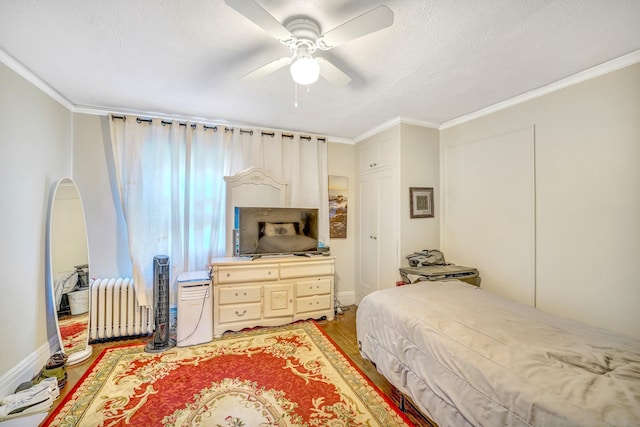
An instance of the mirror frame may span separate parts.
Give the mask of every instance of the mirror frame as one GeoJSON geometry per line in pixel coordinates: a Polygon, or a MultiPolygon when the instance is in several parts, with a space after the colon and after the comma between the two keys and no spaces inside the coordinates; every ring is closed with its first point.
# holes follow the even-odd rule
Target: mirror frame
{"type": "MultiPolygon", "coordinates": [[[[59,190],[63,184],[72,184],[77,192],[81,210],[82,219],[84,223],[85,235],[87,242],[87,258],[89,266],[90,264],[90,258],[88,242],[88,238],[84,208],[78,187],[74,180],[68,177],[64,177],[56,182],[53,187],[50,201],[47,231],[46,259],[47,282],[48,290],[47,295],[49,300],[48,303],[52,309],[54,325],[57,333],[60,350],[68,355],[67,364],[70,365],[79,363],[89,358],[92,353],[92,348],[89,344],[89,324],[90,320],[87,320],[87,335],[85,343],[85,349],[68,354],[65,351],[58,318],[58,309],[56,306],[55,298],[53,262],[53,218],[56,200],[59,190]]],[[[89,318],[90,316],[90,308],[91,304],[89,304],[89,318]]]]}

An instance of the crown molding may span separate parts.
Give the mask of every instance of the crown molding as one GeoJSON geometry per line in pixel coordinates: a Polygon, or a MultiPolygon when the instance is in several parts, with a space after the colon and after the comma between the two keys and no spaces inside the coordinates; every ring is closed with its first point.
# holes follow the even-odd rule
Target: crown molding
{"type": "Polygon", "coordinates": [[[394,126],[398,125],[400,122],[400,117],[395,117],[376,126],[370,129],[364,133],[354,138],[354,143],[358,144],[357,143],[377,134],[394,126]]]}
{"type": "Polygon", "coordinates": [[[116,116],[125,115],[142,117],[147,118],[157,118],[169,121],[188,122],[193,122],[200,123],[212,126],[224,126],[247,129],[258,131],[306,135],[324,138],[327,142],[349,144],[354,144],[352,139],[330,136],[303,131],[298,130],[270,128],[243,123],[232,122],[222,119],[213,119],[200,117],[171,114],[127,109],[106,109],[102,107],[82,106],[74,106],[72,112],[83,114],[103,116],[108,116],[112,114],[116,116]]]}
{"type": "Polygon", "coordinates": [[[24,66],[2,49],[0,47],[0,61],[19,75],[69,110],[73,112],[73,104],[66,98],[48,84],[38,77],[30,70],[24,66]]]}
{"type": "MultiPolygon", "coordinates": [[[[232,127],[247,127],[266,131],[289,132],[293,132],[303,134],[309,134],[308,132],[274,129],[232,123],[223,119],[212,119],[190,116],[186,116],[156,112],[142,111],[126,109],[107,109],[103,107],[90,106],[86,105],[75,105],[48,84],[38,77],[30,70],[24,66],[2,49],[0,47],[0,61],[23,78],[51,97],[73,113],[87,114],[91,115],[106,116],[110,114],[123,115],[135,115],[145,117],[156,117],[171,120],[197,122],[215,125],[226,125],[232,127]]],[[[330,142],[353,144],[353,140],[346,138],[316,135],[325,138],[330,142]]]]}
{"type": "Polygon", "coordinates": [[[401,124],[405,124],[423,127],[429,128],[437,130],[439,129],[440,125],[439,123],[415,119],[401,116],[399,117],[400,123],[401,124]]]}
{"type": "Polygon", "coordinates": [[[548,85],[525,93],[474,112],[448,121],[442,124],[438,130],[442,130],[473,120],[499,111],[528,101],[565,88],[606,74],[640,62],[640,49],[628,54],[593,67],[548,85]]]}
{"type": "MultiPolygon", "coordinates": [[[[224,125],[232,127],[242,127],[266,131],[285,132],[294,132],[304,134],[309,134],[308,132],[288,130],[274,129],[262,127],[258,127],[239,123],[232,123],[222,119],[216,119],[214,120],[205,118],[162,113],[156,112],[140,111],[125,109],[105,109],[102,107],[97,107],[82,105],[75,105],[72,110],[74,113],[78,113],[91,115],[106,116],[110,114],[119,115],[131,115],[143,117],[149,117],[188,122],[193,122],[204,123],[210,125],[224,125]]],[[[316,135],[325,138],[328,142],[335,143],[348,144],[353,145],[355,140],[347,138],[331,136],[316,135]]]]}
{"type": "Polygon", "coordinates": [[[436,123],[421,120],[399,116],[398,116],[380,124],[353,139],[354,143],[357,143],[392,127],[402,124],[406,124],[424,127],[428,128],[432,128],[438,130],[440,125],[436,123]]]}
{"type": "Polygon", "coordinates": [[[223,125],[231,127],[245,127],[243,124],[233,123],[223,119],[215,119],[193,116],[188,116],[155,111],[146,111],[131,109],[115,108],[109,109],[109,108],[84,105],[74,105],[72,111],[75,113],[92,115],[105,116],[112,114],[118,116],[123,116],[127,115],[148,118],[158,118],[169,121],[173,120],[181,122],[195,122],[210,125],[223,125]]]}
{"type": "Polygon", "coordinates": [[[354,145],[355,141],[352,139],[348,138],[331,136],[327,136],[327,141],[331,143],[337,143],[341,144],[354,145]]]}
{"type": "MultiPolygon", "coordinates": [[[[606,74],[640,62],[640,49],[620,57],[609,61],[545,86],[531,91],[448,121],[441,124],[400,116],[393,118],[374,127],[362,134],[352,139],[339,137],[325,136],[329,142],[348,144],[355,144],[374,135],[399,124],[407,124],[442,130],[488,115],[562,89],[606,74]]],[[[128,110],[109,110],[99,107],[75,105],[11,56],[0,47],[0,61],[26,80],[44,92],[73,113],[81,113],[94,115],[123,114],[128,114],[152,117],[159,117],[184,121],[196,121],[206,123],[225,124],[231,126],[240,126],[221,119],[211,120],[212,119],[128,110]]]]}

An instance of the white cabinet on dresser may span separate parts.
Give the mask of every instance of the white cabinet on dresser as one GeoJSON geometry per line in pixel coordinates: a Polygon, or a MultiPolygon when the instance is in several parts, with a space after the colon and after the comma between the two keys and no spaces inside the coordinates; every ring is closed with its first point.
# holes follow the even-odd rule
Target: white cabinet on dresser
{"type": "Polygon", "coordinates": [[[291,256],[287,257],[265,257],[256,259],[229,257],[212,259],[214,333],[214,337],[220,337],[223,332],[230,330],[236,331],[245,328],[259,326],[276,326],[304,319],[325,317],[332,321],[334,317],[334,258],[330,256],[320,256],[306,257],[291,256]]]}
{"type": "Polygon", "coordinates": [[[263,314],[265,318],[276,318],[284,316],[292,316],[294,313],[294,283],[287,283],[277,282],[277,284],[263,284],[263,314]]]}

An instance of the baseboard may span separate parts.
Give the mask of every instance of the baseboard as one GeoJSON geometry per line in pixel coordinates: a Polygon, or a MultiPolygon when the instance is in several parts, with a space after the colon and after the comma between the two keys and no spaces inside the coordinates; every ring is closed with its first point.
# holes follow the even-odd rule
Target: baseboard
{"type": "Polygon", "coordinates": [[[336,294],[336,297],[342,306],[347,306],[355,304],[355,293],[353,292],[341,292],[336,294]]]}
{"type": "Polygon", "coordinates": [[[22,383],[30,380],[37,375],[41,368],[44,366],[51,355],[51,349],[58,345],[58,337],[54,336],[48,341],[43,344],[25,359],[8,372],[3,375],[0,379],[0,396],[4,397],[14,393],[17,386],[22,383]]]}

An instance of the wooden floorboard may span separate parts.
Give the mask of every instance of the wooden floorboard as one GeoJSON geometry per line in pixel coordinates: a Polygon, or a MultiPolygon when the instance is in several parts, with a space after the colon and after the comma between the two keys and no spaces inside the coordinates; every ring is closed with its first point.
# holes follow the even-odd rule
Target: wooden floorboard
{"type": "MultiPolygon", "coordinates": [[[[355,365],[391,400],[400,406],[399,395],[382,375],[378,373],[374,365],[367,360],[363,359],[358,350],[356,330],[356,306],[343,307],[343,314],[337,315],[334,321],[320,320],[318,324],[355,365]]],[[[148,342],[150,337],[139,338],[92,344],[93,352],[90,358],[85,361],[67,368],[68,379],[67,384],[61,391],[61,397],[55,401],[52,412],[56,407],[79,381],[104,349],[131,344],[139,344],[148,342]]],[[[407,417],[418,427],[428,427],[432,425],[412,408],[408,407],[406,413],[407,417]]]]}
{"type": "MultiPolygon", "coordinates": [[[[356,329],[356,318],[357,306],[353,305],[345,308],[344,313],[336,317],[335,321],[319,321],[318,324],[332,339],[351,360],[385,395],[399,407],[402,406],[400,401],[403,397],[376,369],[372,363],[362,357],[358,349],[356,329]]],[[[405,413],[414,425],[421,427],[429,427],[436,426],[423,417],[409,401],[404,405],[406,409],[405,413]]]]}

